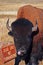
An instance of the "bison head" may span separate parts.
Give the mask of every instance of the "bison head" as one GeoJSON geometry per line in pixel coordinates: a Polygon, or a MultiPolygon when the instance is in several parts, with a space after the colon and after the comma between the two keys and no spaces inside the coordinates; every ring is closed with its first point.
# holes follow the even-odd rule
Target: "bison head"
{"type": "Polygon", "coordinates": [[[22,55],[26,53],[29,48],[30,50],[30,45],[32,45],[32,39],[33,41],[32,37],[32,33],[35,31],[37,31],[37,25],[38,27],[37,22],[35,27],[33,27],[33,24],[29,21],[27,19],[21,18],[19,19],[18,19],[11,24],[11,26],[9,26],[9,19],[7,20],[7,24],[6,25],[8,30],[9,30],[8,34],[12,36],[13,36],[16,48],[17,52],[18,55],[22,55]]]}

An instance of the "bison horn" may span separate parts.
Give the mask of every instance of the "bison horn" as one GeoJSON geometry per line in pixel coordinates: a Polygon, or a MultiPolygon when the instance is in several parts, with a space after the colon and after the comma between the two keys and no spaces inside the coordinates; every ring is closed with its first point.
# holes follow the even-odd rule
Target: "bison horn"
{"type": "Polygon", "coordinates": [[[36,19],[36,24],[33,28],[32,26],[32,31],[36,31],[38,27],[38,21],[36,19]]]}
{"type": "Polygon", "coordinates": [[[10,25],[9,24],[9,19],[8,19],[6,24],[7,28],[7,29],[11,31],[12,30],[10,25]]]}

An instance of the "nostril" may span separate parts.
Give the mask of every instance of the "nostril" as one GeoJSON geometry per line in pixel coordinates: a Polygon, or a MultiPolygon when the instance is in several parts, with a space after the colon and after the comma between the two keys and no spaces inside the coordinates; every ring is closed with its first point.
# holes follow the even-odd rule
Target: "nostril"
{"type": "Polygon", "coordinates": [[[22,55],[26,53],[26,51],[24,50],[20,50],[19,52],[18,50],[18,55],[22,55]]]}
{"type": "Polygon", "coordinates": [[[22,52],[18,51],[18,55],[22,54],[20,53],[22,52]]]}

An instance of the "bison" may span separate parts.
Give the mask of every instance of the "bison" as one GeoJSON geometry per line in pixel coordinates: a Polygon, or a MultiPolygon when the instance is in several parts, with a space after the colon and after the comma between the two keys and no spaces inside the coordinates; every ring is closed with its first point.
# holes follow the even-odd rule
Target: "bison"
{"type": "Polygon", "coordinates": [[[15,47],[16,47],[16,54],[17,54],[17,57],[15,58],[15,65],[19,65],[19,63],[21,60],[24,60],[26,65],[28,65],[33,63],[34,65],[37,65],[37,58],[36,58],[32,55],[32,47],[33,47],[33,38],[36,34],[38,34],[39,30],[38,28],[37,20],[36,20],[36,25],[34,27],[33,24],[31,23],[32,22],[24,18],[20,18],[12,22],[11,26],[9,26],[9,19],[7,20],[7,23],[6,26],[7,26],[7,28],[9,31],[8,34],[14,38],[15,47]],[[34,62],[34,63],[33,62],[34,62]]]}
{"type": "Polygon", "coordinates": [[[19,19],[20,18],[24,18],[30,20],[33,25],[35,25],[36,21],[36,18],[38,20],[38,24],[39,32],[35,37],[34,35],[33,44],[33,48],[32,53],[35,53],[37,56],[38,51],[39,53],[39,59],[42,60],[43,58],[43,9],[37,8],[30,5],[27,5],[20,7],[18,11],[17,18],[19,19]],[[40,53],[39,51],[40,49],[40,53]]]}

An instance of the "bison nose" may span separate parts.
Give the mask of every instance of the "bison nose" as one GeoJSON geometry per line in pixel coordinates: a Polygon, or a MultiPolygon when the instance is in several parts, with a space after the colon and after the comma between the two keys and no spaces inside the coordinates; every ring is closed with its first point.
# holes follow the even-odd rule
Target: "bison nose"
{"type": "Polygon", "coordinates": [[[27,51],[23,48],[22,48],[18,51],[18,55],[24,55],[26,52],[27,51]]]}
{"type": "Polygon", "coordinates": [[[25,50],[20,50],[19,52],[18,50],[18,55],[24,55],[26,53],[25,50]]]}
{"type": "Polygon", "coordinates": [[[18,55],[21,55],[21,53],[22,52],[18,51],[18,55]]]}

